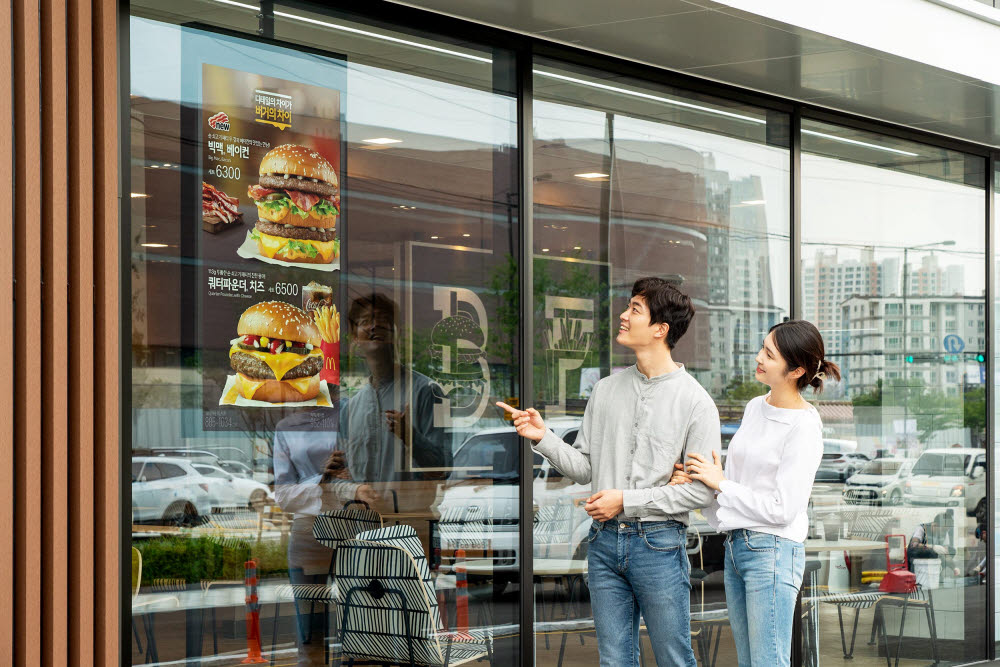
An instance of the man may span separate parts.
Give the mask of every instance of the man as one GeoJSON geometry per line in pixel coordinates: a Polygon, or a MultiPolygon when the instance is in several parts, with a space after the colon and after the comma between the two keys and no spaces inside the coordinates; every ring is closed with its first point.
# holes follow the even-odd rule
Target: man
{"type": "Polygon", "coordinates": [[[593,492],[584,508],[594,520],[588,536],[589,586],[602,667],[638,666],[640,612],[645,622],[658,666],[697,666],[690,640],[690,567],[685,548],[688,511],[709,505],[714,494],[703,484],[668,486],[674,464],[695,452],[710,458],[712,450],[721,451],[719,415],[711,397],[683,367],[673,361],[672,352],[695,314],[690,299],[664,280],[652,276],[635,282],[628,306],[621,315],[617,341],[635,352],[636,364],[622,372],[602,379],[594,386],[575,445],[569,446],[547,429],[539,413],[533,408],[523,411],[497,404],[512,414],[518,434],[536,442],[533,447],[566,476],[581,484],[591,483],[593,492]]]}

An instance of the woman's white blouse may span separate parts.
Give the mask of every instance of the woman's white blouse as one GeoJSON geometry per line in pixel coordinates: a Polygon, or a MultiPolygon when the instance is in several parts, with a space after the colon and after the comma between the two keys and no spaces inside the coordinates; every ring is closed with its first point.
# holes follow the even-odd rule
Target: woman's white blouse
{"type": "Polygon", "coordinates": [[[748,529],[771,534],[802,543],[808,534],[807,506],[813,483],[823,453],[822,424],[818,413],[812,405],[806,409],[785,409],[772,406],[761,396],[747,403],[741,425],[730,443],[724,470],[725,479],[712,505],[702,511],[714,529],[721,531],[748,529]]]}

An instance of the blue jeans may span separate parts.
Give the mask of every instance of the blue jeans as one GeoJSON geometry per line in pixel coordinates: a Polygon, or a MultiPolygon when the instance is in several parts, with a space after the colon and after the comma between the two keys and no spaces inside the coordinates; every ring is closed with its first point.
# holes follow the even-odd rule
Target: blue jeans
{"type": "Polygon", "coordinates": [[[640,611],[645,622],[657,666],[697,667],[690,639],[690,565],[686,551],[686,526],[676,521],[650,522],[620,522],[613,519],[604,523],[594,522],[588,536],[589,588],[602,667],[633,667],[638,666],[640,611]]]}
{"type": "Polygon", "coordinates": [[[787,667],[790,662],[792,628],[796,598],[802,582],[805,563],[804,544],[758,531],[741,529],[730,532],[725,542],[725,568],[724,577],[729,618],[736,647],[739,667],[787,667]]]}

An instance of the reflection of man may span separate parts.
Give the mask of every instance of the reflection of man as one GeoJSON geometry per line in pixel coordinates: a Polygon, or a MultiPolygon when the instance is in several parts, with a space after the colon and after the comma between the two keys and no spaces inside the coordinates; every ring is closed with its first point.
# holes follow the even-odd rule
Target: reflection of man
{"type": "Polygon", "coordinates": [[[447,433],[433,425],[434,394],[432,381],[424,375],[406,368],[398,363],[396,351],[399,315],[397,306],[391,299],[379,294],[371,294],[354,300],[348,312],[352,350],[364,357],[369,375],[360,389],[342,406],[341,431],[347,466],[351,478],[356,482],[386,482],[413,477],[407,474],[411,468],[444,467],[450,465],[450,446],[447,433]]]}
{"type": "MultiPolygon", "coordinates": [[[[331,569],[333,552],[315,540],[312,533],[314,519],[321,512],[340,508],[344,502],[354,499],[371,502],[376,498],[371,486],[353,484],[345,481],[344,453],[337,450],[339,410],[327,408],[317,408],[298,412],[278,423],[274,439],[275,498],[282,510],[294,514],[288,547],[289,581],[294,584],[325,584],[331,569]]],[[[324,638],[323,610],[308,602],[296,601],[298,665],[321,665],[324,660],[323,642],[324,638]]]]}
{"type": "Polygon", "coordinates": [[[918,525],[909,542],[907,558],[912,572],[914,568],[913,559],[940,559],[943,566],[950,567],[955,576],[961,576],[961,569],[954,564],[953,558],[957,552],[953,545],[952,522],[948,512],[942,512],[935,516],[931,523],[918,525]]]}

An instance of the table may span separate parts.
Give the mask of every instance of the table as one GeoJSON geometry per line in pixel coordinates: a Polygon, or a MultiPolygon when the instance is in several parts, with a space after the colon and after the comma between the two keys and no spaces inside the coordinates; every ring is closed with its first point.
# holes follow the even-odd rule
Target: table
{"type": "Polygon", "coordinates": [[[819,553],[835,551],[867,551],[884,550],[886,546],[886,541],[880,541],[857,539],[841,539],[836,541],[832,541],[816,539],[807,539],[804,544],[806,553],[819,553]]]}
{"type": "MultiPolygon", "coordinates": [[[[833,541],[822,539],[807,539],[804,544],[806,553],[815,555],[842,551],[853,552],[866,552],[884,550],[886,546],[885,541],[846,538],[833,541]]],[[[809,631],[812,648],[814,652],[814,656],[806,656],[805,664],[813,664],[818,665],[819,656],[818,637],[818,609],[817,598],[813,595],[813,604],[809,612],[810,622],[811,627],[809,631]]],[[[852,639],[850,652],[848,651],[844,634],[842,617],[838,605],[838,618],[840,618],[842,642],[846,658],[853,653],[854,639],[852,639]]],[[[796,606],[796,622],[801,616],[801,606],[802,594],[800,590],[796,606]]],[[[809,588],[815,587],[816,569],[809,572],[809,588]]],[[[856,635],[857,623],[860,609],[856,609],[854,624],[854,631],[856,635]]],[[[803,581],[803,589],[807,582],[803,581]]]]}

